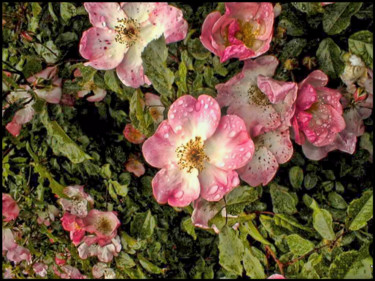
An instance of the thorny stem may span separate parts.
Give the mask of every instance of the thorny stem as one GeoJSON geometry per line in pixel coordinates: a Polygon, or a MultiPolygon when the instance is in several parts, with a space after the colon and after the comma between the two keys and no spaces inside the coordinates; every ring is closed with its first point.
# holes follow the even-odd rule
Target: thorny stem
{"type": "Polygon", "coordinates": [[[279,268],[281,275],[284,275],[284,269],[283,271],[284,264],[278,260],[275,254],[272,250],[267,244],[265,247],[268,254],[270,254],[274,260],[277,264],[279,268]]]}

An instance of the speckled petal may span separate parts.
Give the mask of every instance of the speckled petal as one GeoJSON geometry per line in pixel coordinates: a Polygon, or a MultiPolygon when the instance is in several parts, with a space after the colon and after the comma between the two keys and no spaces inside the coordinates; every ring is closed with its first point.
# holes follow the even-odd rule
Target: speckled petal
{"type": "Polygon", "coordinates": [[[225,207],[225,204],[223,200],[222,200],[218,202],[212,202],[202,199],[204,198],[200,198],[195,201],[194,202],[193,207],[194,205],[194,210],[191,217],[192,222],[194,226],[199,227],[206,229],[210,228],[209,224],[209,220],[211,219],[225,207]]]}
{"type": "Polygon", "coordinates": [[[84,2],[84,6],[89,15],[89,19],[92,25],[96,27],[103,28],[108,27],[106,28],[114,29],[118,22],[118,18],[119,19],[127,18],[120,6],[117,2],[84,2]]]}
{"type": "Polygon", "coordinates": [[[264,146],[271,152],[272,152],[276,159],[279,164],[286,163],[293,155],[293,145],[290,139],[289,128],[283,131],[279,130],[272,131],[259,136],[256,141],[256,145],[264,146]]]}

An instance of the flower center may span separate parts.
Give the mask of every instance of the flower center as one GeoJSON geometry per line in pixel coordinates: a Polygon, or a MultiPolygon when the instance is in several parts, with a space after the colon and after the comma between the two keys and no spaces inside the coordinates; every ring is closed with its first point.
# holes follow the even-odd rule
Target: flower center
{"type": "Polygon", "coordinates": [[[242,41],[248,48],[252,48],[254,45],[256,38],[256,37],[259,33],[259,28],[255,27],[255,24],[253,24],[249,22],[242,23],[242,21],[238,21],[238,22],[240,26],[240,30],[236,32],[235,36],[237,39],[242,41]]]}
{"type": "Polygon", "coordinates": [[[261,106],[265,106],[270,105],[270,102],[268,98],[257,86],[253,85],[251,85],[248,91],[249,97],[249,101],[252,105],[253,104],[261,106]]]}
{"type": "Polygon", "coordinates": [[[97,222],[96,225],[96,229],[100,232],[106,235],[111,233],[112,229],[112,225],[110,221],[105,217],[100,217],[97,222]]]}
{"type": "Polygon", "coordinates": [[[181,169],[186,169],[189,174],[195,168],[200,172],[202,171],[204,166],[204,162],[209,160],[208,156],[204,152],[204,144],[201,137],[195,137],[195,140],[191,139],[185,144],[179,146],[176,150],[178,159],[179,159],[178,164],[181,169]]]}
{"type": "Polygon", "coordinates": [[[118,20],[118,25],[115,26],[115,30],[117,33],[114,41],[124,44],[128,47],[134,45],[136,41],[139,37],[140,31],[140,26],[136,19],[129,18],[118,20]]]}

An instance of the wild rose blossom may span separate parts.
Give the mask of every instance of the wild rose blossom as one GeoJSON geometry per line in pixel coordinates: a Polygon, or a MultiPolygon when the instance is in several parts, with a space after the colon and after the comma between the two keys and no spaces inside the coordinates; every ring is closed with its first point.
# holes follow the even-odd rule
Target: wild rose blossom
{"type": "Polygon", "coordinates": [[[18,217],[20,210],[16,202],[11,196],[10,194],[2,193],[2,214],[5,218],[4,217],[3,221],[8,222],[12,220],[14,220],[18,217]]]}
{"type": "MultiPolygon", "coordinates": [[[[32,84],[33,91],[41,98],[45,100],[49,103],[55,104],[59,103],[61,98],[62,92],[62,79],[57,77],[57,67],[55,66],[53,67],[48,67],[40,72],[28,78],[27,81],[32,84]]],[[[6,125],[6,129],[14,136],[16,137],[19,135],[22,125],[27,123],[31,121],[33,117],[35,112],[33,108],[34,101],[31,96],[28,92],[31,88],[27,85],[22,85],[19,87],[24,88],[10,93],[6,98],[8,104],[12,104],[21,100],[23,101],[24,107],[16,112],[11,122],[6,125]]]]}
{"type": "Polygon", "coordinates": [[[118,255],[121,250],[122,246],[121,247],[120,239],[118,235],[116,237],[112,238],[110,242],[104,245],[101,245],[94,242],[98,239],[94,235],[86,236],[82,244],[78,248],[78,252],[81,259],[87,259],[88,257],[97,256],[100,262],[108,262],[112,261],[113,257],[118,255]]]}
{"type": "Polygon", "coordinates": [[[33,264],[33,269],[36,274],[42,277],[45,277],[47,275],[47,271],[48,267],[46,264],[39,262],[41,263],[37,263],[33,264]]]}
{"type": "Polygon", "coordinates": [[[272,4],[263,2],[229,2],[225,3],[226,11],[223,16],[217,11],[210,13],[206,18],[203,24],[200,39],[203,45],[214,54],[220,57],[222,63],[231,58],[237,58],[241,60],[245,60],[250,58],[254,58],[268,51],[273,34],[274,12],[272,4]]]}
{"type": "Polygon", "coordinates": [[[130,142],[134,144],[139,144],[143,143],[146,138],[146,136],[144,135],[130,123],[127,123],[123,131],[123,134],[126,139],[130,142]]]}
{"type": "Polygon", "coordinates": [[[82,56],[90,61],[84,64],[100,70],[108,70],[116,68],[116,71],[119,78],[125,85],[136,88],[144,84],[152,84],[144,74],[141,55],[144,48],[153,40],[158,38],[164,34],[165,38],[167,44],[182,40],[186,36],[188,25],[184,19],[182,11],[165,3],[122,2],[121,4],[114,2],[105,3],[87,2],[84,5],[89,15],[89,19],[93,27],[84,32],[80,41],[79,51],[82,56]]]}
{"type": "Polygon", "coordinates": [[[324,87],[328,82],[328,78],[326,74],[320,70],[316,70],[309,74],[308,77],[299,84],[299,90],[296,105],[296,112],[292,122],[295,136],[295,142],[303,146],[307,140],[309,142],[313,145],[319,147],[331,144],[335,139],[338,133],[345,128],[345,122],[342,116],[343,110],[340,100],[342,96],[340,91],[324,87]]]}
{"type": "Polygon", "coordinates": [[[114,270],[112,268],[108,268],[108,266],[106,263],[100,262],[96,264],[95,264],[92,269],[92,273],[94,278],[98,279],[104,276],[104,279],[112,279],[116,278],[116,274],[114,270]]]}
{"type": "Polygon", "coordinates": [[[238,174],[233,170],[240,168],[251,159],[254,151],[254,146],[246,131],[245,125],[242,119],[234,115],[221,116],[219,104],[212,97],[205,95],[199,96],[198,100],[189,95],[185,95],[176,100],[171,106],[168,115],[168,120],[164,120],[159,126],[154,135],[147,139],[143,145],[142,150],[145,159],[150,165],[161,169],[152,180],[153,193],[158,203],[163,204],[167,203],[172,206],[183,207],[188,205],[195,200],[201,197],[209,201],[218,201],[227,193],[239,184],[238,174]]]}
{"type": "Polygon", "coordinates": [[[22,262],[20,261],[25,260],[29,263],[31,263],[31,254],[29,250],[24,247],[18,245],[15,241],[12,231],[8,228],[3,228],[2,231],[2,248],[3,254],[4,256],[6,252],[6,256],[8,260],[17,263],[22,262]]]}
{"type": "Polygon", "coordinates": [[[59,204],[62,205],[64,211],[68,211],[73,215],[77,216],[81,218],[87,216],[88,212],[88,208],[92,208],[94,204],[93,198],[88,194],[83,191],[84,186],[76,185],[74,186],[68,186],[64,188],[63,192],[69,198],[60,198],[58,201],[59,204]]]}
{"type": "Polygon", "coordinates": [[[271,181],[278,169],[279,164],[287,162],[291,157],[293,153],[293,147],[290,140],[289,129],[291,125],[291,119],[295,111],[295,102],[297,95],[297,87],[296,83],[279,81],[272,79],[278,64],[278,60],[272,56],[263,56],[254,60],[245,61],[244,67],[241,72],[233,77],[225,83],[216,85],[218,94],[216,99],[221,106],[228,106],[227,113],[237,115],[243,119],[250,136],[254,139],[255,151],[253,158],[242,167],[237,170],[241,178],[252,186],[256,186],[260,184],[264,185],[271,181]]]}
{"type": "Polygon", "coordinates": [[[62,226],[65,230],[70,232],[70,237],[74,245],[77,246],[82,240],[85,234],[84,224],[83,223],[82,218],[80,218],[66,211],[61,219],[62,223],[62,226]]]}
{"type": "Polygon", "coordinates": [[[78,269],[70,265],[63,265],[58,267],[54,266],[52,267],[55,274],[61,278],[64,279],[87,279],[87,276],[82,274],[81,273],[78,269]]]}
{"type": "Polygon", "coordinates": [[[142,176],[145,172],[145,168],[142,162],[140,162],[138,158],[134,155],[132,153],[129,157],[129,158],[125,165],[126,170],[131,173],[138,177],[142,176]]]}

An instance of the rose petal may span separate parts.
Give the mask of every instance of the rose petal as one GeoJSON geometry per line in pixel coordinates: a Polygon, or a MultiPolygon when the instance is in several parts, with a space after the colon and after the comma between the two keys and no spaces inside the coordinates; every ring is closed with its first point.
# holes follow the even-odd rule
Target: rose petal
{"type": "Polygon", "coordinates": [[[237,169],[245,165],[251,158],[254,152],[254,143],[250,138],[246,130],[246,125],[242,119],[235,115],[227,115],[222,117],[214,135],[205,142],[205,153],[209,158],[209,162],[217,167],[225,169],[230,169],[232,170],[237,169]]]}
{"type": "Polygon", "coordinates": [[[120,65],[124,58],[125,53],[129,50],[125,45],[115,41],[116,36],[116,32],[108,29],[96,27],[93,27],[83,32],[80,42],[79,47],[79,51],[82,57],[89,60],[85,65],[90,66],[96,69],[103,70],[109,70],[115,68],[120,65]]]}
{"type": "Polygon", "coordinates": [[[141,144],[146,138],[146,136],[142,134],[139,130],[133,127],[132,124],[128,123],[125,127],[123,133],[124,137],[130,142],[136,144],[141,144]]]}
{"type": "Polygon", "coordinates": [[[144,3],[140,2],[123,2],[120,4],[123,10],[129,18],[135,19],[139,23],[141,23],[149,19],[150,13],[155,9],[161,6],[164,6],[168,4],[165,2],[158,3],[152,2],[148,2],[144,3]]]}
{"type": "Polygon", "coordinates": [[[213,218],[217,213],[221,211],[221,209],[225,207],[225,204],[223,200],[222,200],[218,202],[213,202],[207,201],[202,198],[200,198],[195,201],[194,202],[194,210],[191,217],[192,222],[194,226],[199,227],[206,229],[211,228],[208,224],[209,220],[213,218]]]}
{"type": "Polygon", "coordinates": [[[126,18],[126,16],[118,3],[114,2],[84,2],[84,6],[89,15],[89,19],[92,25],[96,27],[101,28],[107,27],[111,29],[115,29],[115,27],[118,23],[118,20],[121,19],[126,18]]]}
{"type": "Polygon", "coordinates": [[[180,170],[177,165],[171,165],[167,166],[159,171],[155,176],[152,181],[153,192],[154,196],[159,204],[163,204],[167,203],[172,206],[179,207],[184,207],[188,205],[199,197],[200,191],[200,185],[198,179],[198,174],[196,168],[190,173],[180,170]]]}
{"type": "Polygon", "coordinates": [[[12,220],[14,220],[18,217],[20,210],[16,202],[9,194],[3,193],[2,196],[2,214],[5,218],[4,217],[3,221],[8,222],[12,220]]]}
{"type": "Polygon", "coordinates": [[[107,93],[106,90],[100,88],[96,88],[93,90],[94,94],[94,95],[87,98],[88,101],[93,102],[98,102],[104,99],[107,93]]]}
{"type": "Polygon", "coordinates": [[[276,158],[270,150],[263,146],[259,146],[256,150],[254,155],[251,161],[246,165],[238,170],[240,178],[246,182],[251,186],[265,185],[269,183],[275,175],[279,166],[276,158]]]}
{"type": "Polygon", "coordinates": [[[256,146],[263,146],[267,148],[271,152],[272,152],[276,159],[279,164],[286,163],[293,155],[293,145],[290,139],[289,128],[283,131],[279,130],[272,131],[259,136],[256,140],[256,146]]]}
{"type": "Polygon", "coordinates": [[[315,88],[324,87],[328,82],[328,77],[323,71],[319,70],[316,70],[312,72],[299,84],[299,88],[303,88],[303,87],[305,84],[309,84],[315,88]]]}
{"type": "Polygon", "coordinates": [[[220,12],[215,11],[207,15],[202,26],[202,32],[200,38],[201,42],[205,48],[209,50],[215,54],[215,55],[219,55],[216,48],[213,46],[212,41],[213,39],[211,34],[214,25],[219,19],[221,17],[220,12]]]}

